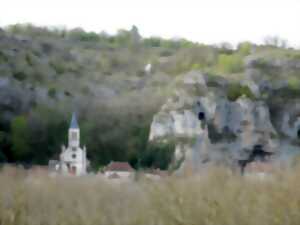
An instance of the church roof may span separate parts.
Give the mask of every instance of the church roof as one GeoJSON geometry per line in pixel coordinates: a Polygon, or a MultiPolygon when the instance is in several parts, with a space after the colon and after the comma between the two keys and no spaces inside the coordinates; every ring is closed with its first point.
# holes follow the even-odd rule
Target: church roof
{"type": "Polygon", "coordinates": [[[73,112],[71,121],[70,126],[71,129],[78,129],[79,128],[76,116],[76,113],[73,112]]]}

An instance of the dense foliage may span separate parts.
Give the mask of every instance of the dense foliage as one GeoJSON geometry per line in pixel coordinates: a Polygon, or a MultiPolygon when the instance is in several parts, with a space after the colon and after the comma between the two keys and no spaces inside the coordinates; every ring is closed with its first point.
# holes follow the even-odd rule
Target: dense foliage
{"type": "MultiPolygon", "coordinates": [[[[195,43],[182,39],[174,39],[168,40],[157,37],[142,38],[137,27],[133,26],[131,30],[121,30],[114,35],[104,33],[86,32],[81,29],[66,30],[55,28],[45,28],[28,25],[13,25],[0,31],[0,162],[14,162],[26,164],[46,164],[50,158],[57,158],[62,144],[66,143],[67,131],[72,111],[77,111],[82,137],[82,144],[86,145],[93,169],[103,166],[112,161],[129,161],[134,167],[159,167],[166,170],[171,160],[172,151],[169,146],[154,146],[148,143],[150,125],[154,114],[158,110],[173,87],[172,82],[174,77],[192,70],[201,70],[211,76],[238,76],[245,71],[244,61],[248,55],[270,49],[279,52],[283,50],[269,43],[264,46],[255,46],[248,42],[242,43],[235,49],[225,43],[219,46],[211,46],[195,43]],[[150,70],[145,70],[145,66],[150,63],[150,70]]],[[[252,98],[252,92],[246,87],[237,85],[229,88],[228,96],[233,100],[243,94],[252,98]]],[[[288,81],[291,87],[296,90],[299,81],[295,78],[288,81]]],[[[267,67],[265,61],[259,61],[258,65],[263,68],[267,67]]],[[[291,57],[299,57],[298,53],[291,57]]]]}

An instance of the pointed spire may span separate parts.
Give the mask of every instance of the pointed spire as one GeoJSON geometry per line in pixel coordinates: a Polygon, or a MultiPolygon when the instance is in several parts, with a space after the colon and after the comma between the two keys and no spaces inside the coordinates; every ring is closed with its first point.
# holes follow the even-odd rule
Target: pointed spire
{"type": "Polygon", "coordinates": [[[70,126],[71,129],[79,129],[78,122],[77,121],[76,114],[77,113],[73,112],[70,126]]]}

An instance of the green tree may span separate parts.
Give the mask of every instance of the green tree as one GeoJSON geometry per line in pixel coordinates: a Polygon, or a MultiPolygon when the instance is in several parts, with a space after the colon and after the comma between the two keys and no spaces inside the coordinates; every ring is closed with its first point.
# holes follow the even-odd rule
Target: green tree
{"type": "Polygon", "coordinates": [[[175,147],[174,143],[149,143],[145,152],[143,152],[141,159],[141,165],[142,167],[155,168],[159,168],[164,170],[168,169],[168,168],[171,163],[174,152],[175,147]]]}
{"type": "Polygon", "coordinates": [[[3,150],[2,148],[4,144],[6,137],[4,136],[6,136],[5,132],[1,131],[0,132],[0,163],[2,163],[6,161],[7,160],[5,154],[4,155],[3,150]]]}
{"type": "Polygon", "coordinates": [[[131,35],[131,44],[134,46],[138,44],[141,40],[141,34],[140,36],[138,28],[134,25],[134,27],[133,25],[130,31],[131,35]]]}
{"type": "Polygon", "coordinates": [[[242,56],[246,56],[250,54],[251,54],[252,46],[253,45],[249,42],[243,42],[239,44],[238,47],[238,53],[242,55],[242,56]]]}
{"type": "Polygon", "coordinates": [[[23,116],[18,116],[11,122],[11,126],[12,144],[12,148],[13,154],[16,160],[23,160],[27,155],[30,151],[28,125],[27,119],[23,116]]]}

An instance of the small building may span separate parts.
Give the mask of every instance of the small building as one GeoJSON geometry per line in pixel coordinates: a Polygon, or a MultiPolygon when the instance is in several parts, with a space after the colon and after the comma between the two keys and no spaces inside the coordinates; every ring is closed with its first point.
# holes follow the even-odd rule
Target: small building
{"type": "Polygon", "coordinates": [[[270,177],[271,175],[274,171],[274,165],[271,163],[269,162],[256,161],[249,163],[245,168],[244,175],[247,177],[253,178],[264,179],[270,177]]]}
{"type": "Polygon", "coordinates": [[[51,160],[49,162],[49,168],[50,172],[56,172],[60,173],[64,175],[72,175],[79,176],[87,174],[87,166],[89,162],[86,156],[86,147],[80,148],[80,131],[75,113],[73,113],[70,126],[68,133],[68,146],[62,146],[62,151],[59,158],[59,161],[51,160]]]}
{"type": "Polygon", "coordinates": [[[147,178],[151,180],[158,180],[168,177],[169,175],[168,171],[157,169],[153,169],[155,170],[146,171],[144,175],[146,179],[147,178]]]}
{"type": "Polygon", "coordinates": [[[130,165],[129,163],[125,162],[110,162],[110,164],[108,164],[104,170],[104,176],[107,178],[114,179],[118,178],[120,179],[125,178],[129,178],[133,175],[134,171],[134,170],[130,165]]]}

